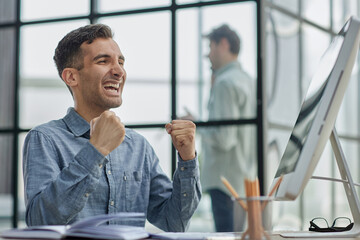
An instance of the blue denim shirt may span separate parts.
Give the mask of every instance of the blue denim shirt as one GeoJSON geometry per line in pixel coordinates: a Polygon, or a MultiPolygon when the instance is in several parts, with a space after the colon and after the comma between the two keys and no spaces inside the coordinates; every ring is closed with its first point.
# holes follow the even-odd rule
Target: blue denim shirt
{"type": "MultiPolygon", "coordinates": [[[[157,157],[153,149],[143,136],[130,129],[126,129],[126,135],[124,141],[106,157],[96,150],[89,141],[90,125],[72,107],[63,119],[53,121],[33,128],[28,134],[25,140],[23,152],[23,166],[26,209],[26,222],[29,226],[34,225],[61,225],[70,224],[80,219],[96,215],[120,212],[143,212],[151,223],[165,231],[185,231],[201,197],[201,190],[197,157],[193,160],[183,161],[179,155],[178,167],[174,174],[173,182],[168,178],[162,170],[157,157]]],[[[144,226],[145,219],[139,222],[129,222],[125,220],[120,223],[144,226]]]]}

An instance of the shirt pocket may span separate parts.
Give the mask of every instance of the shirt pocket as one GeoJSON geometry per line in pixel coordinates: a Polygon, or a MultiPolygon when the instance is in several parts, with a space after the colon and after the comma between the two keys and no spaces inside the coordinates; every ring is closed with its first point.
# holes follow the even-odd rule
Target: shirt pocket
{"type": "Polygon", "coordinates": [[[125,183],[125,187],[126,209],[127,211],[136,212],[146,212],[148,204],[149,192],[149,181],[147,177],[143,175],[142,171],[128,171],[124,173],[123,179],[125,183]]]}

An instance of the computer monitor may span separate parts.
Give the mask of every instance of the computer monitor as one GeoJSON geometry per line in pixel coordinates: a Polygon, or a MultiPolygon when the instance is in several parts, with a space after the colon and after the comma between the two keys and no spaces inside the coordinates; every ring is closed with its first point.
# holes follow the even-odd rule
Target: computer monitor
{"type": "Polygon", "coordinates": [[[341,30],[333,39],[330,45],[323,55],[316,72],[313,77],[300,110],[298,117],[283,155],[278,168],[272,186],[276,183],[279,177],[284,176],[275,194],[275,200],[293,200],[300,195],[313,173],[333,129],[338,112],[349,81],[358,50],[360,38],[360,22],[352,16],[345,24],[341,30]]]}

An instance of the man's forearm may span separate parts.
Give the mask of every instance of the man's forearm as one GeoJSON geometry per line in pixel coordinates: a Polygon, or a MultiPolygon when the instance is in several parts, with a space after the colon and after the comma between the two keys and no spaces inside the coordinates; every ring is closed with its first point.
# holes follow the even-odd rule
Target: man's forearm
{"type": "MultiPolygon", "coordinates": [[[[172,185],[172,192],[163,193],[164,200],[160,200],[151,203],[148,220],[164,231],[181,232],[185,231],[188,226],[189,221],[198,206],[201,196],[201,187],[199,178],[199,170],[196,157],[195,159],[187,161],[179,161],[177,170],[175,171],[173,184],[172,185]],[[166,202],[159,202],[164,201],[166,202]]],[[[165,185],[162,182],[161,185],[165,185]]]]}

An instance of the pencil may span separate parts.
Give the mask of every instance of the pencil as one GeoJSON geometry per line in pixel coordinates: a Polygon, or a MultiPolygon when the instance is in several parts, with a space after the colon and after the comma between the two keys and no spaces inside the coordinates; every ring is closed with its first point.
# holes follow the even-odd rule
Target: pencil
{"type": "MultiPolygon", "coordinates": [[[[281,176],[280,177],[275,184],[268,195],[268,197],[271,197],[277,189],[282,181],[283,177],[283,175],[281,176]]],[[[262,205],[262,209],[264,209],[266,206],[268,202],[269,201],[264,201],[262,205]]]]}
{"type": "Polygon", "coordinates": [[[247,202],[248,210],[248,228],[249,238],[252,239],[262,239],[262,225],[261,206],[259,198],[260,194],[259,181],[257,177],[256,179],[252,181],[248,179],[244,179],[246,191],[246,196],[249,198],[247,202]],[[249,199],[252,198],[254,199],[249,199]]]}
{"type": "Polygon", "coordinates": [[[272,196],[279,186],[283,178],[283,175],[281,176],[280,177],[270,192],[268,196],[270,196],[268,197],[272,196]]]}
{"type": "Polygon", "coordinates": [[[225,177],[221,176],[221,180],[225,186],[230,192],[233,196],[238,202],[242,208],[246,211],[247,209],[247,207],[245,203],[240,199],[239,200],[239,195],[237,193],[231,185],[227,180],[225,177]]]}

